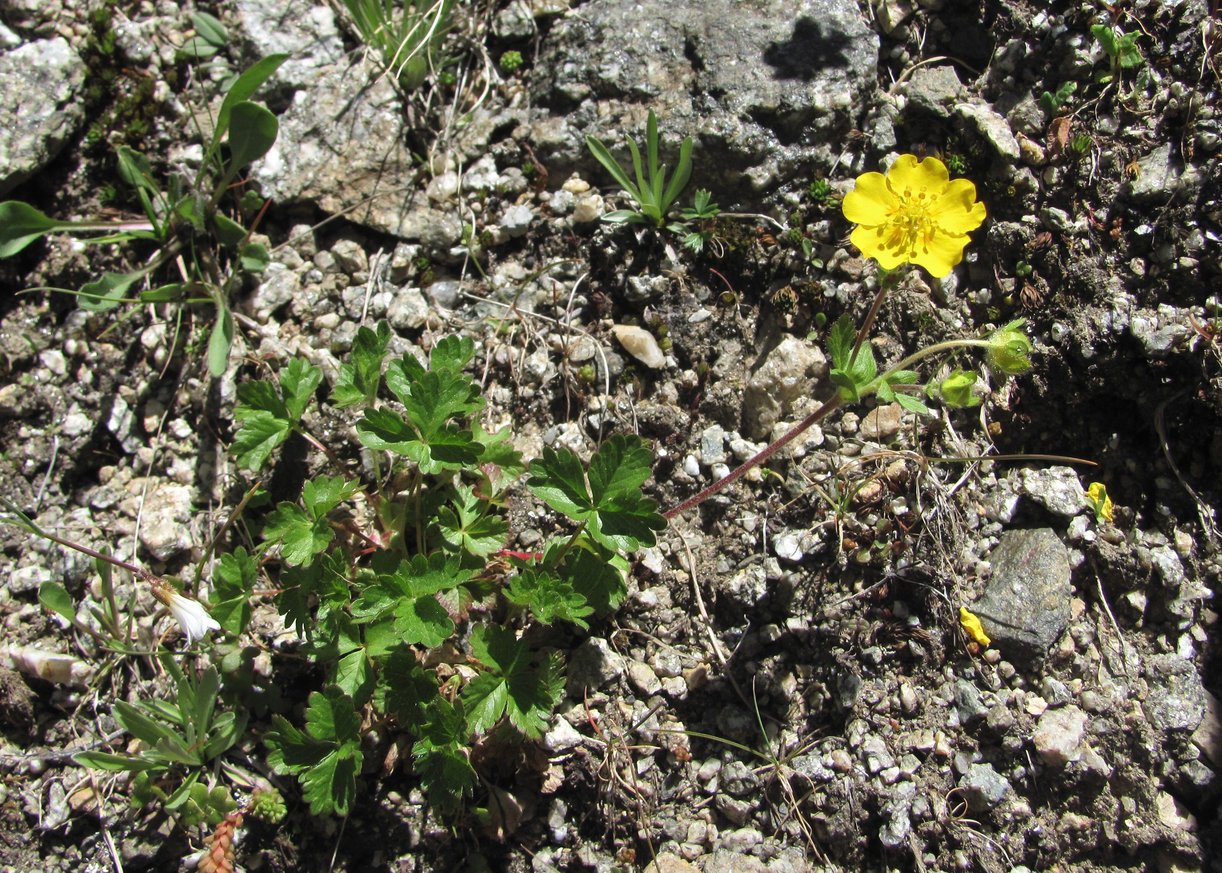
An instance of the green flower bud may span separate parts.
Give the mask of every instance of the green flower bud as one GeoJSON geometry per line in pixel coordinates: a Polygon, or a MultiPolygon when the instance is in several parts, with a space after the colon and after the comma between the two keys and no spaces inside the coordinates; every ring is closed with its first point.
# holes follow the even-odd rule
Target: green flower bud
{"type": "Polygon", "coordinates": [[[939,392],[943,402],[949,407],[958,408],[970,408],[980,404],[980,398],[974,395],[972,390],[977,378],[977,373],[956,369],[942,381],[939,387],[939,392]]]}
{"type": "Polygon", "coordinates": [[[991,367],[1004,373],[1012,375],[1024,372],[1031,367],[1030,354],[1033,349],[1032,341],[1019,329],[1025,323],[1025,319],[1017,319],[995,332],[989,339],[987,359],[991,367]]]}
{"type": "Polygon", "coordinates": [[[255,790],[251,797],[249,809],[252,816],[261,820],[272,824],[279,823],[287,813],[287,806],[281,794],[273,788],[263,788],[255,790]]]}

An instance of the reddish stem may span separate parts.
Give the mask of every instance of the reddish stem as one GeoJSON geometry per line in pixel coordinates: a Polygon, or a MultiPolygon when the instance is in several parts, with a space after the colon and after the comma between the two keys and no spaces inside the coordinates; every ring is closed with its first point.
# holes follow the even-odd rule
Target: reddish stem
{"type": "Polygon", "coordinates": [[[725,476],[710,485],[695,495],[662,514],[668,520],[701,503],[734,482],[751,469],[764,463],[776,453],[841,405],[841,399],[838,393],[779,438],[767,446],[725,476]]]}

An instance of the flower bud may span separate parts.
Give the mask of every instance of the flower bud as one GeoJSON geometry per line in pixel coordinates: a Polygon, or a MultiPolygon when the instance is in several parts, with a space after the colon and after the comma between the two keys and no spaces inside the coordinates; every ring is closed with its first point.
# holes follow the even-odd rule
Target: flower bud
{"type": "Polygon", "coordinates": [[[1033,348],[1031,341],[1019,328],[1025,323],[1025,319],[1017,319],[995,332],[989,339],[987,359],[991,367],[1004,373],[1012,375],[1024,372],[1031,367],[1030,354],[1033,348]]]}
{"type": "Polygon", "coordinates": [[[977,378],[978,373],[956,369],[943,380],[939,387],[939,394],[946,405],[953,408],[969,408],[979,405],[981,399],[974,395],[972,390],[977,378]]]}

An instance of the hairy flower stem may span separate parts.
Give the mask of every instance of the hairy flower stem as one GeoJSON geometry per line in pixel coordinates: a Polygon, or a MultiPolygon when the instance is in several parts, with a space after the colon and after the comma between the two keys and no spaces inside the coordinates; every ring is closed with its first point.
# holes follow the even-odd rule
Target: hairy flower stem
{"type": "Polygon", "coordinates": [[[701,503],[734,482],[751,469],[764,463],[778,451],[787,445],[842,404],[839,393],[823,404],[777,440],[770,444],[726,475],[690,498],[662,514],[664,518],[670,519],[701,503]]]}
{"type": "MultiPolygon", "coordinates": [[[[706,500],[734,482],[751,469],[764,463],[778,451],[843,404],[843,398],[837,393],[777,440],[770,444],[726,475],[687,500],[661,514],[669,520],[706,500]]],[[[941,342],[920,350],[902,360],[861,390],[858,399],[863,399],[873,393],[891,375],[898,371],[907,369],[921,360],[939,353],[962,347],[989,347],[988,340],[958,339],[941,342]]],[[[877,315],[877,306],[872,309],[867,321],[871,321],[877,315]]],[[[881,290],[876,302],[886,293],[881,290]]]]}
{"type": "MultiPolygon", "coordinates": [[[[677,506],[663,513],[663,517],[670,519],[697,505],[725,488],[754,467],[764,463],[777,452],[841,405],[842,401],[838,394],[809,415],[776,441],[770,444],[722,478],[677,506]]],[[[869,313],[859,329],[850,359],[850,366],[877,317],[889,289],[895,284],[891,272],[883,276],[869,313]]]]}

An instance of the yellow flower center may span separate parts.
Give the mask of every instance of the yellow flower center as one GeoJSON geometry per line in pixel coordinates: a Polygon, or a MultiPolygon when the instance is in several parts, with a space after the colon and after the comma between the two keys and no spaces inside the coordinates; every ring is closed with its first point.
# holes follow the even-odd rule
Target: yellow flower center
{"type": "Polygon", "coordinates": [[[886,225],[886,247],[898,252],[903,251],[910,260],[918,255],[918,247],[921,252],[925,251],[939,228],[930,213],[936,198],[923,186],[915,191],[909,186],[899,191],[888,178],[887,187],[900,203],[893,209],[886,225]]]}

